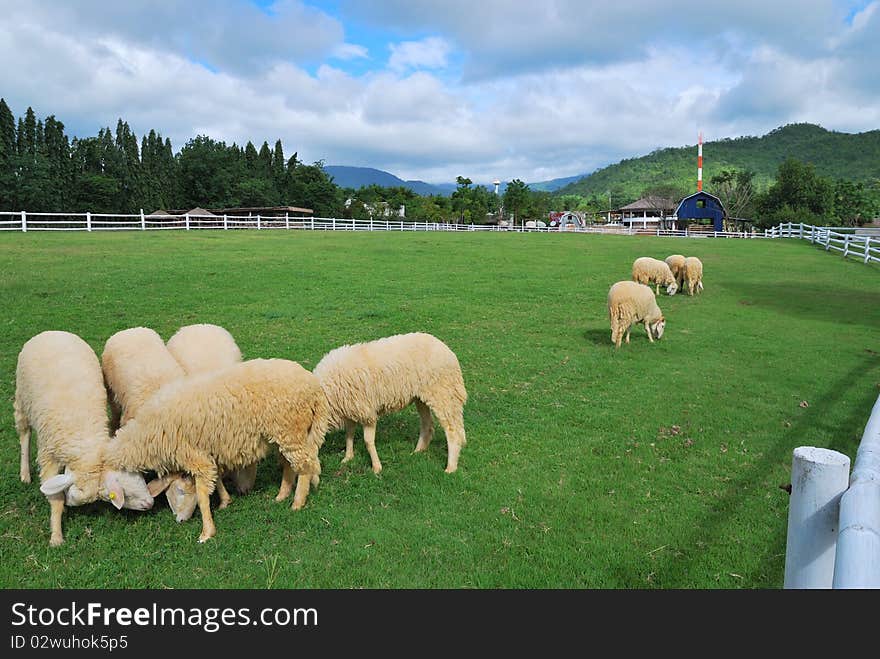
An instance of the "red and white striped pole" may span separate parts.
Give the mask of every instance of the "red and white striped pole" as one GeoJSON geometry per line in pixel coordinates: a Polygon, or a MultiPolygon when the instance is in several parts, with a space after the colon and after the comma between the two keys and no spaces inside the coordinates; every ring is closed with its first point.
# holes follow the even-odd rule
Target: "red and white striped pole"
{"type": "Polygon", "coordinates": [[[698,148],[698,161],[697,184],[697,191],[702,191],[702,177],[703,157],[702,153],[703,137],[701,130],[699,133],[698,148]]]}

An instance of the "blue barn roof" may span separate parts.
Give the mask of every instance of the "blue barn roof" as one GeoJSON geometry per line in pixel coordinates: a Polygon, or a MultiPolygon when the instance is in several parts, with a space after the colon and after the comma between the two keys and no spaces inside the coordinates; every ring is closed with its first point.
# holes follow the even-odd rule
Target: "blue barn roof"
{"type": "Polygon", "coordinates": [[[725,210],[721,201],[718,197],[702,191],[700,191],[682,199],[676,210],[676,216],[680,219],[712,219],[715,231],[723,231],[723,220],[726,215],[725,210]]]}

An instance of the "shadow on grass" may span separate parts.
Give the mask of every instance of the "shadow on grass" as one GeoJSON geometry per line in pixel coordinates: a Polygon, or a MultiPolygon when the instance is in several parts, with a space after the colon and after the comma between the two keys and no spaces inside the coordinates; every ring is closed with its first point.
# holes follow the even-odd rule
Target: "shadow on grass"
{"type": "Polygon", "coordinates": [[[740,283],[724,286],[728,290],[742,297],[741,303],[763,306],[785,315],[837,323],[876,327],[880,321],[880,291],[867,291],[848,288],[844,285],[838,285],[823,283],[819,285],[797,281],[781,281],[764,283],[740,283]]]}
{"type": "Polygon", "coordinates": [[[583,336],[586,341],[595,345],[605,346],[609,346],[613,347],[613,343],[611,341],[611,333],[610,328],[606,329],[589,329],[584,332],[583,336]]]}
{"type": "MultiPolygon", "coordinates": [[[[700,537],[718,537],[729,518],[735,516],[737,509],[747,503],[744,493],[757,498],[756,487],[770,487],[772,496],[788,497],[786,493],[776,485],[766,485],[767,479],[780,464],[788,463],[789,471],[777,485],[783,485],[789,477],[792,451],[801,444],[806,429],[822,426],[829,411],[859,383],[864,383],[865,375],[880,370],[880,358],[868,357],[829,387],[820,404],[815,404],[783,433],[775,444],[765,450],[761,458],[729,482],[727,492],[704,518],[691,520],[690,526],[695,533],[680,546],[694,546],[698,533],[700,537]]],[[[854,395],[853,412],[833,428],[832,439],[827,447],[849,456],[854,461],[861,434],[880,391],[873,385],[854,395]]],[[[767,549],[760,563],[769,574],[749,574],[746,583],[753,588],[772,588],[781,585],[784,571],[784,553],[786,542],[787,514],[765,545],[767,549]]],[[[703,557],[694,555],[677,558],[670,555],[663,561],[659,559],[657,573],[671,576],[691,573],[703,557]]]]}

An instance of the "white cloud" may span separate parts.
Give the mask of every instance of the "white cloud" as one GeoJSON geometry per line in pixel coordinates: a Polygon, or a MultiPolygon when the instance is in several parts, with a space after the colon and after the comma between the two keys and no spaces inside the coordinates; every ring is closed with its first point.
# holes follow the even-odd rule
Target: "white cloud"
{"type": "Polygon", "coordinates": [[[410,41],[389,45],[391,53],[387,66],[393,71],[400,72],[410,69],[426,68],[431,69],[441,69],[447,67],[447,59],[451,49],[450,44],[444,39],[437,37],[431,37],[418,41],[410,41]]]}
{"type": "Polygon", "coordinates": [[[400,34],[434,34],[427,38],[394,42],[387,63],[370,60],[363,33],[345,36],[342,20],[293,1],[276,3],[267,14],[248,4],[186,3],[76,3],[18,3],[0,0],[0,59],[4,64],[0,92],[18,117],[30,104],[41,118],[53,114],[66,124],[69,135],[87,136],[123,117],[139,136],[154,128],[171,139],[176,150],[197,133],[236,143],[282,140],[287,155],[296,150],[302,160],[379,167],[405,178],[451,182],[460,174],[479,181],[522,179],[528,181],[585,173],[625,157],[639,156],[659,147],[693,144],[700,129],[711,139],[761,133],[791,121],[811,121],[836,130],[859,131],[880,127],[880,67],[870,65],[880,57],[880,14],[876,1],[854,14],[850,25],[838,6],[816,1],[817,15],[778,2],[792,13],[780,24],[782,10],[748,2],[743,10],[709,2],[701,14],[683,14],[689,3],[675,1],[663,12],[629,1],[595,7],[580,3],[524,4],[503,12],[495,3],[404,3],[395,24],[420,27],[400,34]],[[450,79],[450,61],[471,68],[463,80],[450,79]]]}
{"type": "Polygon", "coordinates": [[[344,43],[335,47],[332,52],[332,57],[342,60],[349,60],[369,57],[369,53],[366,47],[360,45],[348,43],[344,43]]]}

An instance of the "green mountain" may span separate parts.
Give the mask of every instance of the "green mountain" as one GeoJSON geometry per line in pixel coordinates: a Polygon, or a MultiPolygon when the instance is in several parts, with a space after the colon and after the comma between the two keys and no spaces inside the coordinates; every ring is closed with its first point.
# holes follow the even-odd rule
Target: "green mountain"
{"type": "MultiPolygon", "coordinates": [[[[802,123],[780,127],[761,137],[742,137],[708,142],[703,145],[703,173],[704,189],[711,192],[711,178],[726,169],[749,170],[756,172],[755,181],[759,189],[765,189],[775,178],[778,166],[789,157],[814,164],[817,174],[834,179],[870,182],[880,179],[880,130],[853,134],[826,130],[818,125],[802,123]]],[[[607,196],[611,191],[614,207],[640,198],[647,189],[678,189],[685,193],[696,191],[697,160],[697,145],[683,147],[658,149],[645,156],[624,160],[596,171],[558,190],[556,194],[570,194],[607,196]]]]}

